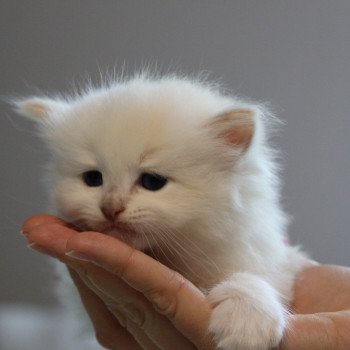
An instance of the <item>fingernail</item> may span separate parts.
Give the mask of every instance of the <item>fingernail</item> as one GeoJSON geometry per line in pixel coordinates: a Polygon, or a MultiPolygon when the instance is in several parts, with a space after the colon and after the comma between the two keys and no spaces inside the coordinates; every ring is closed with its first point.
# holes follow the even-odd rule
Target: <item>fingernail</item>
{"type": "Polygon", "coordinates": [[[26,246],[31,249],[49,256],[57,258],[57,254],[53,251],[43,247],[35,243],[31,243],[26,246]]]}
{"type": "Polygon", "coordinates": [[[89,262],[93,260],[85,254],[81,253],[77,251],[72,250],[67,252],[66,251],[65,255],[69,256],[69,257],[83,261],[86,261],[89,262]]]}

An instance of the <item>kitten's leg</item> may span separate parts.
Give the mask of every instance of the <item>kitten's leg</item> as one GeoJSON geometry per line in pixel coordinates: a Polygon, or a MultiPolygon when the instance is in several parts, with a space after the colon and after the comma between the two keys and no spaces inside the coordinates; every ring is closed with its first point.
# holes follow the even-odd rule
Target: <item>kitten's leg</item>
{"type": "Polygon", "coordinates": [[[219,349],[228,350],[266,350],[277,346],[281,339],[285,327],[287,311],[280,301],[277,291],[263,279],[251,273],[236,273],[228,280],[223,282],[212,289],[207,297],[214,307],[210,322],[210,330],[214,333],[219,349]]]}

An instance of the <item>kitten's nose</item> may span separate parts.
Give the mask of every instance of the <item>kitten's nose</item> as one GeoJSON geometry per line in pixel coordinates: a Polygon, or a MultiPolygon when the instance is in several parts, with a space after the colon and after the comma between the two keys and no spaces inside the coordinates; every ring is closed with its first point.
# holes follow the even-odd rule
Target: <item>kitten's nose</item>
{"type": "Polygon", "coordinates": [[[101,209],[101,211],[105,217],[107,219],[111,221],[115,221],[119,215],[120,214],[125,210],[125,206],[113,207],[102,206],[101,209]]]}

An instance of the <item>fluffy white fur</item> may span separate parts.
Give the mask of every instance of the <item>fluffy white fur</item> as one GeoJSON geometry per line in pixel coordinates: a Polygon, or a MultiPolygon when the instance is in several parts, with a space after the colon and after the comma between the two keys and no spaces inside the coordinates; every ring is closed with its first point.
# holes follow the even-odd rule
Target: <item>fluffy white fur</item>
{"type": "Polygon", "coordinates": [[[301,269],[304,259],[299,250],[285,243],[287,220],[279,201],[279,183],[274,154],[268,144],[268,135],[273,126],[273,117],[261,106],[248,103],[220,92],[217,86],[195,80],[171,76],[154,79],[141,75],[127,81],[116,82],[98,89],[89,88],[85,92],[69,98],[30,98],[16,102],[19,113],[37,120],[42,135],[52,150],[53,158],[50,168],[54,202],[59,213],[84,229],[98,230],[115,236],[142,250],[149,251],[164,263],[180,272],[207,293],[213,308],[210,330],[214,332],[219,349],[268,349],[277,345],[281,339],[286,323],[288,304],[292,297],[295,274],[301,269]],[[167,184],[156,192],[142,188],[139,179],[141,173],[155,173],[168,178],[167,184]],[[88,170],[99,170],[103,176],[103,185],[95,187],[86,186],[81,175],[88,170]],[[123,210],[113,221],[107,219],[100,208],[107,208],[111,212],[123,210]]]}

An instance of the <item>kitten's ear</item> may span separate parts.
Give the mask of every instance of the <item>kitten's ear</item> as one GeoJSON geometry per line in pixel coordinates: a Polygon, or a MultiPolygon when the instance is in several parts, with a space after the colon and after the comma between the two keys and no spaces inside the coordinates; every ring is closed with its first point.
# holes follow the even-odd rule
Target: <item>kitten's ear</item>
{"type": "Polygon", "coordinates": [[[256,124],[255,120],[257,120],[255,116],[256,112],[252,109],[246,108],[236,108],[212,118],[206,125],[207,128],[208,126],[215,135],[215,137],[223,139],[227,143],[240,149],[244,151],[248,149],[252,141],[254,135],[256,124]]]}
{"type": "Polygon", "coordinates": [[[50,119],[51,116],[56,112],[64,108],[64,103],[62,102],[47,98],[40,98],[35,97],[31,98],[23,99],[13,101],[12,103],[14,106],[17,113],[23,116],[28,117],[38,122],[44,122],[50,119]]]}

